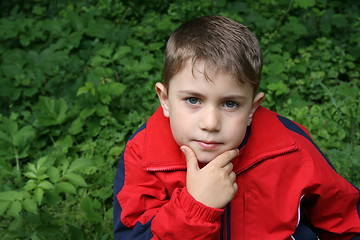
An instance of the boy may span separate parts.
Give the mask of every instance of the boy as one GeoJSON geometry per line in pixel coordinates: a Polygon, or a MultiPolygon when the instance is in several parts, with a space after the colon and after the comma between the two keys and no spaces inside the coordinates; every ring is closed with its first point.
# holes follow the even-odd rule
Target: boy
{"type": "Polygon", "coordinates": [[[156,83],[156,90],[161,106],[129,140],[119,162],[115,182],[114,225],[115,239],[318,239],[359,239],[360,228],[359,211],[359,191],[335,172],[311,140],[307,131],[302,126],[260,106],[265,94],[258,91],[261,76],[262,60],[259,44],[255,36],[244,26],[228,18],[217,16],[208,16],[191,20],[178,28],[171,36],[167,44],[164,68],[164,83],[156,83]]]}

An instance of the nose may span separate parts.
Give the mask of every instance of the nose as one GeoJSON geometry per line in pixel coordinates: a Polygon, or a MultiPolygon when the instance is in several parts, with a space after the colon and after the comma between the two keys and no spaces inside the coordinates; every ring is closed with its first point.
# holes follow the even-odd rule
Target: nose
{"type": "Polygon", "coordinates": [[[204,109],[202,113],[201,118],[199,122],[199,127],[203,130],[211,132],[215,132],[220,130],[221,124],[221,116],[218,110],[214,108],[210,108],[208,109],[204,109]]]}

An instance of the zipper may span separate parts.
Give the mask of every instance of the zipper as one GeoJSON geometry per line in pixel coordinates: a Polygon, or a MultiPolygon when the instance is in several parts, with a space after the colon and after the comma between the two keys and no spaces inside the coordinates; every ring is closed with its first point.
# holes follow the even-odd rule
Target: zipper
{"type": "Polygon", "coordinates": [[[221,218],[220,238],[222,240],[231,240],[231,220],[230,222],[231,214],[231,204],[229,203],[226,207],[224,213],[221,218]]]}
{"type": "Polygon", "coordinates": [[[227,240],[231,240],[231,223],[230,219],[231,215],[231,204],[229,203],[226,208],[226,230],[227,240]]]}
{"type": "Polygon", "coordinates": [[[163,172],[170,171],[180,171],[185,170],[183,171],[187,170],[187,167],[185,166],[172,166],[168,167],[146,167],[145,170],[149,172],[158,172],[165,171],[163,172]]]}

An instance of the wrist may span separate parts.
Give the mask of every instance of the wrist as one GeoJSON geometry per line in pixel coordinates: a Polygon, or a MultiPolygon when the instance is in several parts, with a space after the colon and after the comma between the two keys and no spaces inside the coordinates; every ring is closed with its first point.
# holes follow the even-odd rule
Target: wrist
{"type": "Polygon", "coordinates": [[[221,215],[224,211],[223,209],[215,208],[206,205],[198,201],[188,192],[186,187],[184,187],[180,195],[180,204],[182,205],[185,212],[190,215],[197,218],[202,221],[207,222],[214,222],[218,220],[221,215]]]}

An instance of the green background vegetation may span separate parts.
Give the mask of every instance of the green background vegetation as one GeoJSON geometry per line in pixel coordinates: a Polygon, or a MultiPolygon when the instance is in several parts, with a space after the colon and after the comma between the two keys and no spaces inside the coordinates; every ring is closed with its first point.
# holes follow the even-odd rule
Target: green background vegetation
{"type": "Polygon", "coordinates": [[[360,187],[360,118],[359,83],[360,30],[359,5],[357,0],[274,0],[244,1],[202,0],[193,1],[169,0],[132,1],[100,0],[55,1],[35,0],[29,1],[1,1],[0,41],[0,239],[112,239],[112,188],[116,165],[127,138],[159,106],[154,91],[154,84],[162,78],[162,64],[165,43],[171,32],[185,20],[203,15],[217,14],[227,16],[245,24],[259,37],[263,50],[265,62],[261,89],[267,93],[265,106],[307,126],[314,139],[331,160],[337,171],[355,185],[360,187]]]}

